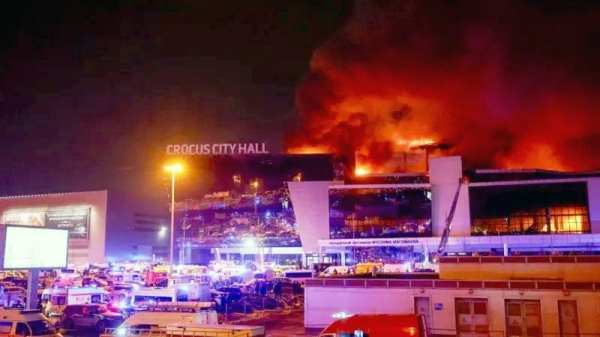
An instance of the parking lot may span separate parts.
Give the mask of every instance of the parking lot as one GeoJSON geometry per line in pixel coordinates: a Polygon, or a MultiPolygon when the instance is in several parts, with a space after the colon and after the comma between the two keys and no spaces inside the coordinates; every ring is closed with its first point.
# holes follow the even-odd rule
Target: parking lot
{"type": "MultiPolygon", "coordinates": [[[[291,311],[272,311],[259,313],[255,313],[251,315],[240,316],[231,318],[237,320],[228,322],[232,324],[257,325],[264,326],[267,332],[266,337],[317,337],[321,329],[305,329],[303,325],[304,323],[304,314],[302,310],[293,310],[291,311]]],[[[63,335],[67,337],[98,337],[97,333],[93,331],[68,331],[62,330],[63,335]]]]}

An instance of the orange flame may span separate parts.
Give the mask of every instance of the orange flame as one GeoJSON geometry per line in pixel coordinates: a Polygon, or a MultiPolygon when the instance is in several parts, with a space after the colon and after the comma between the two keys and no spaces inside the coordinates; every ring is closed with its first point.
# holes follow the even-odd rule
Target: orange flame
{"type": "Polygon", "coordinates": [[[449,154],[463,156],[464,167],[477,168],[498,167],[555,169],[560,170],[595,170],[600,168],[600,156],[593,155],[600,144],[600,120],[595,112],[600,111],[599,66],[600,51],[583,36],[598,36],[597,19],[600,7],[557,11],[549,16],[542,7],[529,2],[480,2],[465,4],[430,2],[382,1],[356,7],[356,11],[344,27],[313,53],[309,72],[296,89],[296,105],[303,123],[288,138],[287,145],[292,153],[331,153],[356,157],[358,172],[385,172],[408,170],[414,166],[412,156],[424,152],[430,156],[435,149],[418,149],[438,142],[450,145],[449,154]],[[565,51],[560,53],[540,53],[539,50],[565,51]],[[494,13],[482,19],[479,13],[494,13]],[[531,29],[532,25],[550,29],[531,29]],[[570,27],[568,30],[549,27],[570,27]]]}

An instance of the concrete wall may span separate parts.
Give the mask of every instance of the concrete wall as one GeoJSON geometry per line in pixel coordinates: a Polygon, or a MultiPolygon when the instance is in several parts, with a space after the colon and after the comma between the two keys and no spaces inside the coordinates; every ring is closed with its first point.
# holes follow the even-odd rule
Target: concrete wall
{"type": "Polygon", "coordinates": [[[536,256],[520,257],[512,256],[510,257],[485,257],[443,258],[440,264],[440,279],[447,279],[454,280],[458,279],[481,280],[541,280],[545,279],[575,282],[594,282],[599,280],[600,256],[536,256]],[[514,262],[518,260],[524,260],[526,259],[533,262],[514,262]],[[581,263],[575,259],[582,259],[581,263]],[[461,262],[448,262],[452,260],[461,262]],[[467,260],[473,262],[463,262],[467,260]]]}
{"type": "Polygon", "coordinates": [[[589,178],[587,183],[588,191],[589,214],[590,218],[591,233],[600,233],[600,178],[589,178]]]}
{"type": "Polygon", "coordinates": [[[0,216],[9,211],[33,209],[38,210],[43,210],[51,208],[86,207],[91,207],[89,223],[89,237],[87,241],[70,241],[69,246],[69,264],[85,264],[95,262],[103,262],[105,257],[106,222],[107,206],[107,191],[91,191],[89,192],[81,192],[38,195],[7,197],[0,198],[0,216]]]}
{"type": "Polygon", "coordinates": [[[288,182],[292,204],[298,225],[302,246],[305,252],[318,252],[318,239],[329,239],[329,186],[341,183],[333,181],[308,181],[304,182],[288,182]]]}
{"type": "MultiPolygon", "coordinates": [[[[430,170],[429,174],[432,193],[432,215],[433,235],[438,237],[442,235],[445,225],[458,185],[459,178],[463,178],[462,159],[458,156],[450,157],[433,157],[429,159],[430,170]]],[[[462,236],[470,236],[471,227],[469,199],[469,193],[467,185],[463,185],[461,188],[452,226],[451,236],[461,237],[462,236]]]]}
{"type": "Polygon", "coordinates": [[[505,336],[506,327],[505,314],[505,299],[540,300],[542,312],[542,334],[559,334],[558,305],[557,300],[577,300],[579,309],[579,319],[580,333],[597,333],[600,329],[600,322],[597,318],[600,314],[600,292],[594,291],[530,290],[496,289],[460,289],[416,288],[392,288],[382,287],[306,286],[305,291],[305,328],[322,328],[334,321],[332,314],[342,312],[349,314],[360,314],[385,313],[408,314],[414,313],[414,297],[430,297],[430,333],[437,335],[456,335],[455,298],[482,298],[488,300],[488,320],[491,336],[498,337],[505,336]],[[440,309],[436,311],[435,304],[440,309]]]}

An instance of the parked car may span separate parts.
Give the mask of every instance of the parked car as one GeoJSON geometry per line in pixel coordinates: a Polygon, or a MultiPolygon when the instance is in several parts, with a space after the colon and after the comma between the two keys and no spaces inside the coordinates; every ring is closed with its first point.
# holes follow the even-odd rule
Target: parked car
{"type": "Polygon", "coordinates": [[[123,315],[108,310],[104,305],[98,304],[83,304],[79,305],[67,305],[64,310],[59,324],[66,329],[93,329],[99,333],[103,333],[106,328],[115,328],[121,324],[124,320],[123,315]]]}

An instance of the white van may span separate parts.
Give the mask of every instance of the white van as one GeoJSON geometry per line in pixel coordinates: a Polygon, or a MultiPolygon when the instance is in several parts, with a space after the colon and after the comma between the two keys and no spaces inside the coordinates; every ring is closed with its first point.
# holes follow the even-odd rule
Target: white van
{"type": "Polygon", "coordinates": [[[136,314],[129,317],[117,328],[118,334],[122,334],[126,330],[150,329],[158,327],[163,328],[170,324],[179,323],[214,324],[218,324],[218,316],[214,308],[214,303],[210,302],[159,302],[150,305],[143,311],[136,312],[136,314]]]}
{"type": "Polygon", "coordinates": [[[123,272],[123,277],[122,282],[125,283],[135,283],[141,285],[145,285],[145,281],[143,276],[141,273],[135,272],[125,272],[124,274],[123,272]]]}
{"type": "Polygon", "coordinates": [[[80,304],[87,304],[108,302],[110,299],[110,293],[103,289],[94,287],[59,287],[44,289],[41,299],[44,313],[48,316],[60,316],[67,305],[80,304]]]}
{"type": "Polygon", "coordinates": [[[345,275],[350,273],[350,267],[346,266],[329,266],[318,276],[323,277],[329,277],[337,275],[345,275]]]}
{"type": "Polygon", "coordinates": [[[16,310],[0,308],[0,335],[5,336],[12,336],[61,337],[61,336],[43,314],[38,310],[16,310]]]}
{"type": "Polygon", "coordinates": [[[177,290],[169,288],[144,288],[137,290],[133,291],[130,296],[127,300],[127,303],[129,306],[138,308],[143,306],[152,305],[159,302],[177,302],[177,290]]]}

